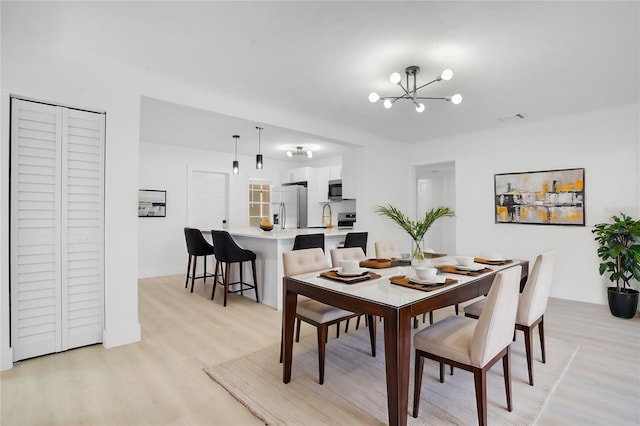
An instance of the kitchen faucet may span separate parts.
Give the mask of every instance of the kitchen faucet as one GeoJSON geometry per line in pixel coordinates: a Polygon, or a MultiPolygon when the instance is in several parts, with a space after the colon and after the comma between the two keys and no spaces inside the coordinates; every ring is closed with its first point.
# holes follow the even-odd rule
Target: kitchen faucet
{"type": "Polygon", "coordinates": [[[329,203],[325,203],[323,206],[322,213],[322,223],[324,226],[325,222],[325,218],[329,217],[329,222],[327,226],[327,228],[331,228],[333,227],[332,220],[332,213],[331,206],[329,203]],[[325,208],[328,207],[329,211],[328,217],[326,214],[325,216],[325,208]]]}

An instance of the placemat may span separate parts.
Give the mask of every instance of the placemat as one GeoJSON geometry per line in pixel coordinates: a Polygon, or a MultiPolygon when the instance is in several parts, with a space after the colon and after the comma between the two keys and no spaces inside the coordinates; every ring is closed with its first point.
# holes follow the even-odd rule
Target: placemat
{"type": "Polygon", "coordinates": [[[360,261],[360,267],[363,267],[377,269],[390,268],[392,265],[392,259],[368,259],[360,261]]]}
{"type": "Polygon", "coordinates": [[[508,259],[502,260],[492,260],[478,257],[474,257],[474,262],[483,264],[494,265],[503,265],[508,264],[513,262],[513,260],[506,260],[508,259]]]}
{"type": "Polygon", "coordinates": [[[324,272],[320,273],[319,277],[333,280],[338,281],[349,284],[365,281],[367,280],[381,278],[381,275],[369,271],[366,275],[360,275],[353,277],[347,277],[338,275],[336,270],[331,270],[324,272]]]}
{"type": "Polygon", "coordinates": [[[411,281],[409,277],[403,276],[395,276],[390,278],[390,282],[393,284],[411,288],[423,291],[431,291],[435,290],[440,289],[447,286],[458,283],[458,280],[447,278],[444,283],[432,284],[422,284],[415,282],[411,281]]]}
{"type": "Polygon", "coordinates": [[[454,265],[440,265],[435,267],[442,272],[457,274],[461,275],[474,276],[480,275],[484,273],[490,272],[493,270],[487,267],[481,270],[477,271],[465,271],[457,269],[454,265]]]}

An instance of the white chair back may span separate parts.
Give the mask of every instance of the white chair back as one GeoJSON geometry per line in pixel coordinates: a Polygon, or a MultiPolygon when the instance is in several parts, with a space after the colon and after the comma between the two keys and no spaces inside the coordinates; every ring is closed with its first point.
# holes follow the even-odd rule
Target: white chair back
{"type": "Polygon", "coordinates": [[[542,253],[537,256],[526,284],[519,299],[516,321],[519,324],[529,326],[544,314],[547,305],[550,289],[555,261],[556,253],[553,248],[542,253]]]}
{"type": "Polygon", "coordinates": [[[486,299],[485,305],[479,318],[475,329],[470,348],[470,359],[473,366],[483,367],[511,342],[515,325],[515,319],[518,301],[519,285],[522,267],[518,265],[498,272],[495,277],[486,299]]]}
{"type": "Polygon", "coordinates": [[[354,260],[361,261],[366,259],[366,256],[364,252],[361,247],[350,247],[348,248],[331,249],[330,254],[332,262],[332,267],[339,267],[342,260],[354,260]]]}
{"type": "Polygon", "coordinates": [[[284,276],[292,276],[331,268],[322,249],[320,248],[313,248],[284,252],[283,255],[284,276]]]}
{"type": "Polygon", "coordinates": [[[375,242],[374,247],[375,245],[376,259],[384,259],[401,258],[401,255],[394,242],[392,241],[383,241],[381,242],[375,242]]]}

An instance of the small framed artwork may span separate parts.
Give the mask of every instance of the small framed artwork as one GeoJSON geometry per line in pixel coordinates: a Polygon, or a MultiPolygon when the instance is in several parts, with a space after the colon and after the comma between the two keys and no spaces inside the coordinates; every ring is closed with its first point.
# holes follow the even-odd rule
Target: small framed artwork
{"type": "Polygon", "coordinates": [[[138,217],[166,217],[166,190],[141,190],[139,192],[139,198],[138,217]]]}
{"type": "Polygon", "coordinates": [[[494,174],[495,193],[495,223],[507,223],[553,225],[570,225],[585,226],[585,168],[574,168],[570,169],[494,174]]]}

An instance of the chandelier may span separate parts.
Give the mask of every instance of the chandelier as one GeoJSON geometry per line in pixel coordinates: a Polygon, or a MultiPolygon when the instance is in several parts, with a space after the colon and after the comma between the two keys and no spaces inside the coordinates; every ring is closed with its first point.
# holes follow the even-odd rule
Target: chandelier
{"type": "Polygon", "coordinates": [[[305,151],[302,146],[297,146],[295,151],[287,151],[286,155],[289,157],[298,156],[305,156],[311,159],[313,155],[311,150],[307,150],[305,151]]]}
{"type": "Polygon", "coordinates": [[[462,97],[459,93],[449,97],[428,97],[418,96],[417,91],[433,83],[445,80],[450,80],[453,75],[452,70],[446,69],[437,77],[433,80],[420,86],[417,85],[417,75],[420,71],[420,66],[410,66],[405,69],[406,79],[406,85],[403,85],[401,75],[395,71],[390,77],[391,83],[396,84],[401,87],[404,93],[397,96],[381,96],[375,92],[369,93],[369,101],[373,103],[383,99],[383,104],[386,109],[391,108],[395,102],[402,98],[411,101],[415,106],[417,112],[423,112],[426,106],[418,100],[440,100],[449,101],[454,104],[458,104],[462,101],[462,97]],[[412,81],[412,89],[409,88],[412,81]]]}

